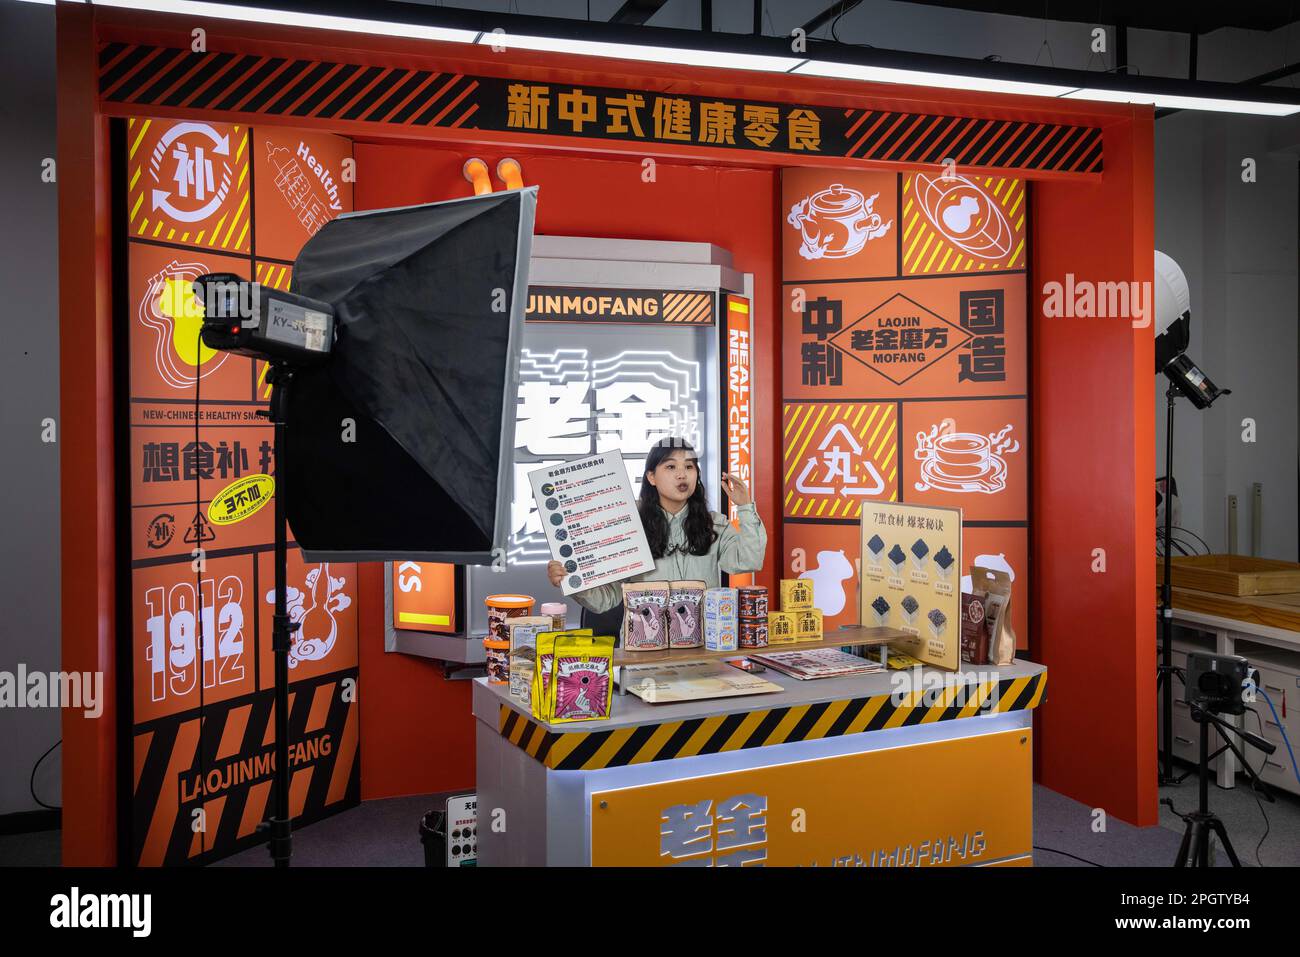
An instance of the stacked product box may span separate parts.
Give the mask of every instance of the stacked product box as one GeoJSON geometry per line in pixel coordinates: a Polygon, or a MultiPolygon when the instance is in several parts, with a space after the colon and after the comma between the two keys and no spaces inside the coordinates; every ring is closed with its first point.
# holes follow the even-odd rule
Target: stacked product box
{"type": "Polygon", "coordinates": [[[708,589],[704,596],[704,643],[707,651],[734,651],[738,649],[739,622],[738,611],[738,592],[736,588],[721,587],[708,589]]]}
{"type": "Polygon", "coordinates": [[[737,589],[738,599],[739,647],[744,648],[758,648],[767,647],[769,643],[769,626],[768,622],[769,608],[768,592],[765,586],[745,586],[737,589]]]}
{"type": "Polygon", "coordinates": [[[821,641],[823,637],[823,613],[814,606],[813,583],[811,579],[787,579],[780,582],[781,610],[769,613],[769,635],[774,644],[794,641],[821,641]]]}

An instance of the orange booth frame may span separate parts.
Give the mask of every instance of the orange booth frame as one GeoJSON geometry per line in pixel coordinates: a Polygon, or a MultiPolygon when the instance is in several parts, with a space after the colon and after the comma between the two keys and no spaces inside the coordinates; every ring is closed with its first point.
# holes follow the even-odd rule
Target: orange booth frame
{"type": "MultiPolygon", "coordinates": [[[[116,688],[121,661],[116,632],[118,546],[114,402],[117,355],[126,337],[113,327],[109,118],[139,114],[314,128],[353,137],[359,150],[390,146],[393,165],[412,147],[411,160],[468,154],[521,157],[527,182],[550,182],[541,174],[577,160],[639,162],[643,158],[713,169],[733,185],[754,187],[770,212],[770,261],[744,264],[757,275],[753,337],[753,428],[756,462],[780,462],[780,291],[776,169],[792,166],[900,169],[918,165],[638,142],[588,141],[556,136],[408,126],[380,130],[372,123],[109,103],[98,97],[98,47],[105,41],[190,47],[192,18],[108,9],[59,0],[57,7],[62,574],[62,668],[104,672],[107,706],[97,721],[70,710],[63,715],[63,863],[106,866],[117,862],[119,774],[130,774],[130,755],[118,754],[116,688]]],[[[1053,789],[1139,826],[1157,823],[1154,574],[1154,388],[1152,332],[1122,320],[1042,319],[1037,292],[1030,334],[1032,657],[1052,670],[1052,688],[1035,736],[1037,780],[1053,789]],[[1105,549],[1106,572],[1090,571],[1097,548],[1105,549]]],[[[708,69],[488,48],[227,21],[205,21],[208,49],[677,93],[1096,127],[1102,130],[1104,172],[1088,174],[1014,170],[1033,184],[1030,289],[1072,273],[1077,280],[1150,282],[1153,277],[1153,113],[1152,108],[708,69]]],[[[360,629],[363,799],[472,785],[472,727],[467,682],[448,682],[431,662],[382,653],[383,570],[378,564],[361,572],[360,629]]],[[[781,554],[779,482],[761,467],[755,475],[756,500],[772,526],[772,555],[781,554]]],[[[573,227],[560,208],[584,195],[570,184],[550,191],[554,219],[538,228],[556,234],[573,227]]],[[[358,196],[357,209],[387,205],[358,196]]],[[[774,562],[756,579],[771,586],[774,562]]]]}

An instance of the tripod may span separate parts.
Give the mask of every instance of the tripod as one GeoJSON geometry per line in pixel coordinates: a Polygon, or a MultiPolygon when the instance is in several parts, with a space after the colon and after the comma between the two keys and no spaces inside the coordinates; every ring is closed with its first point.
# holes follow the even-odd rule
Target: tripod
{"type": "MultiPolygon", "coordinates": [[[[1227,747],[1234,753],[1249,776],[1253,786],[1264,787],[1258,776],[1226,732],[1238,734],[1245,741],[1268,754],[1272,754],[1276,747],[1270,742],[1249,732],[1231,726],[1202,706],[1191,704],[1192,717],[1200,725],[1198,775],[1198,810],[1185,814],[1177,812],[1171,799],[1166,798],[1161,801],[1182,818],[1186,826],[1174,867],[1198,866],[1211,867],[1210,846],[1210,835],[1217,835],[1233,867],[1242,867],[1221,819],[1210,810],[1208,804],[1209,762],[1209,727],[1212,723],[1218,728],[1227,747]]],[[[1274,799],[1265,788],[1262,793],[1271,803],[1274,799]]]]}

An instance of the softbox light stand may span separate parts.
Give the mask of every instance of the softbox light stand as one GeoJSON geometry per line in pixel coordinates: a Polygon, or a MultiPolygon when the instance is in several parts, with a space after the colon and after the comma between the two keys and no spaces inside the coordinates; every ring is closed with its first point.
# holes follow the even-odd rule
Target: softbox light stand
{"type": "Polygon", "coordinates": [[[323,226],[298,254],[289,294],[259,295],[257,311],[234,322],[228,296],[238,277],[209,273],[200,290],[222,306],[205,315],[203,339],[210,346],[266,360],[272,392],[267,416],[274,426],[274,605],[273,628],[275,732],[272,816],[262,823],[275,867],[288,867],[291,856],[289,737],[289,655],[297,625],[288,616],[287,555],[289,528],[307,561],[394,561],[406,558],[483,565],[504,554],[510,530],[510,497],[520,355],[537,190],[531,187],[452,201],[342,215],[323,226]]]}
{"type": "MultiPolygon", "coordinates": [[[[274,607],[272,637],[274,664],[274,689],[275,731],[273,783],[274,815],[261,825],[268,831],[268,849],[276,868],[288,868],[291,859],[292,828],[290,807],[288,671],[288,659],[293,634],[300,625],[291,621],[287,609],[287,544],[288,532],[285,496],[282,489],[276,489],[274,496],[274,607]]],[[[286,411],[290,384],[295,372],[284,362],[271,362],[266,379],[272,386],[269,413],[274,429],[274,459],[277,475],[284,475],[288,427],[286,411]]]]}
{"type": "Polygon", "coordinates": [[[1161,656],[1158,672],[1157,688],[1161,695],[1161,760],[1157,785],[1164,786],[1179,783],[1182,779],[1175,777],[1173,769],[1173,701],[1175,676],[1181,677],[1181,672],[1173,665],[1172,656],[1173,607],[1172,602],[1172,500],[1173,478],[1173,446],[1175,403],[1178,391],[1171,382],[1166,390],[1167,410],[1165,489],[1163,535],[1163,578],[1161,594],[1161,656]]]}

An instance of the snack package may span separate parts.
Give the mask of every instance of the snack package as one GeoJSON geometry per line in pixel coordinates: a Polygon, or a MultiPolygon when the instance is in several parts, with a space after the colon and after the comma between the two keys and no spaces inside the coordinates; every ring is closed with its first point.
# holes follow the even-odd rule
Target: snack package
{"type": "Polygon", "coordinates": [[[615,640],[613,636],[574,635],[570,631],[556,635],[553,648],[553,674],[549,686],[548,721],[558,723],[609,718],[612,706],[612,666],[615,640]]]}
{"type": "Polygon", "coordinates": [[[780,583],[781,606],[780,610],[785,612],[807,610],[814,607],[813,583],[811,579],[783,579],[780,583]]]}
{"type": "Polygon", "coordinates": [[[623,648],[627,651],[650,651],[663,650],[669,647],[668,614],[670,587],[669,582],[642,582],[622,585],[625,612],[623,632],[623,648]]]}
{"type": "Polygon", "coordinates": [[[1012,582],[1009,575],[1001,570],[972,565],[971,572],[973,594],[985,594],[984,610],[988,626],[988,664],[999,665],[1008,665],[1012,663],[1016,650],[1016,637],[1011,625],[1010,605],[1012,590],[1012,582]]]}
{"type": "Polygon", "coordinates": [[[797,640],[797,612],[768,612],[768,633],[769,645],[791,643],[797,640]]]}
{"type": "Polygon", "coordinates": [[[530,655],[516,655],[512,654],[510,659],[509,672],[509,694],[526,706],[531,706],[531,697],[532,683],[535,666],[535,659],[530,655]]]}
{"type": "Polygon", "coordinates": [[[531,656],[535,656],[536,642],[537,635],[544,631],[555,631],[552,617],[548,615],[537,616],[524,616],[506,620],[506,624],[511,655],[526,653],[531,656]]]}
{"type": "Polygon", "coordinates": [[[738,649],[739,632],[738,611],[738,593],[736,588],[712,588],[705,591],[704,612],[704,639],[706,651],[734,651],[738,649]]]}
{"type": "Polygon", "coordinates": [[[796,612],[797,621],[796,628],[796,641],[821,641],[823,637],[823,613],[818,608],[796,612]]]}
{"type": "Polygon", "coordinates": [[[974,664],[988,664],[989,640],[988,620],[986,608],[987,593],[983,591],[961,594],[961,631],[960,635],[961,657],[963,662],[974,664]]]}
{"type": "Polygon", "coordinates": [[[543,632],[537,635],[536,663],[533,674],[530,696],[530,706],[533,717],[540,720],[550,721],[548,708],[549,702],[550,683],[555,653],[555,643],[558,637],[563,635],[592,636],[592,629],[585,628],[561,632],[543,632]]]}
{"type": "Polygon", "coordinates": [[[703,645],[703,603],[706,583],[697,579],[669,582],[668,623],[668,643],[670,648],[693,648],[703,645]]]}

